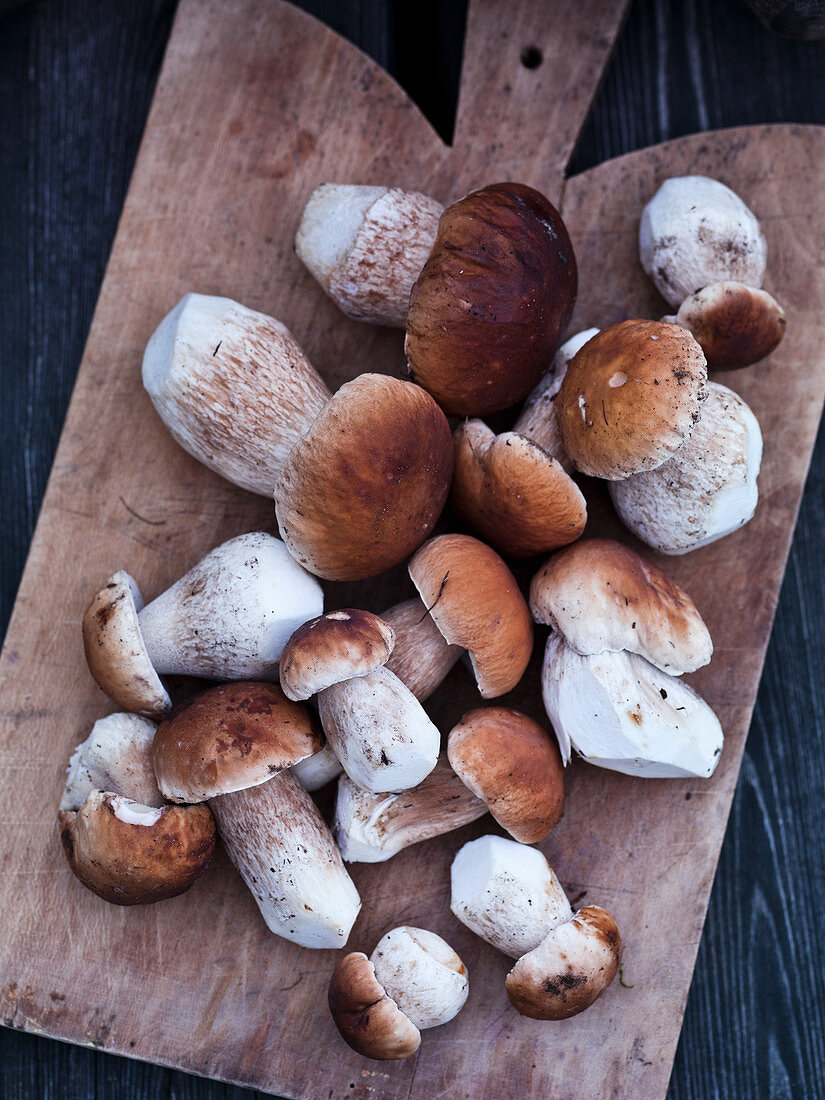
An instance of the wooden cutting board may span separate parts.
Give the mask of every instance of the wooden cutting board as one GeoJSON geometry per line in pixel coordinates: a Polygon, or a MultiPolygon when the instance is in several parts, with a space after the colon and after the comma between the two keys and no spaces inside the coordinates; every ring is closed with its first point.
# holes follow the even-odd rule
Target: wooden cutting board
{"type": "MultiPolygon", "coordinates": [[[[455,142],[447,149],[399,88],[367,58],[307,16],[283,4],[258,0],[182,0],[0,663],[3,705],[0,717],[0,1015],[5,1024],[301,1098],[340,1098],[658,1097],[664,1095],[798,505],[825,391],[825,343],[818,317],[823,296],[825,130],[797,127],[764,127],[700,135],[627,156],[564,183],[564,170],[621,22],[624,5],[603,0],[471,4],[455,142]],[[419,1055],[399,1065],[364,1061],[341,1043],[325,1010],[326,985],[337,954],[302,950],[268,934],[238,877],[223,857],[180,899],[141,909],[115,909],[91,895],[71,876],[60,851],[55,811],[70,750],[111,707],[85,672],[78,622],[92,592],[118,567],[130,570],[150,599],[221,540],[257,527],[274,530],[272,505],[223,483],[176,448],[157,419],[138,382],[142,348],[157,322],[187,289],[231,296],[283,319],[333,386],[365,370],[403,370],[400,335],[347,322],[326,300],[291,252],[294,232],[306,196],[323,180],[388,183],[424,189],[445,201],[493,179],[516,178],[540,188],[561,205],[580,260],[581,290],[574,326],[603,325],[628,315],[659,316],[664,309],[637,266],[636,237],[640,209],[663,178],[692,171],[719,177],[740,192],[761,218],[769,243],[768,286],[788,309],[788,337],[768,364],[724,378],[748,400],[762,423],[766,443],[757,516],[741,533],[664,566],[690,591],[707,619],[717,647],[711,666],[690,679],[719,712],[728,740],[712,781],[640,781],[573,764],[565,819],[542,846],[576,902],[603,904],[615,914],[626,942],[623,977],[584,1015],[556,1025],[522,1019],[508,1006],[502,982],[510,963],[457,924],[448,909],[448,864],[461,843],[492,828],[492,819],[402,853],[388,864],[353,867],[365,906],[349,945],[369,951],[382,933],[399,922],[423,924],[448,938],[469,965],[472,991],[465,1011],[450,1025],[425,1034],[419,1055]],[[539,68],[524,67],[520,54],[531,45],[543,53],[539,68]]],[[[370,583],[328,586],[328,607],[350,603],[379,610],[412,592],[402,567],[370,583]]],[[[432,712],[443,729],[477,698],[465,669],[459,667],[432,712]]],[[[538,671],[542,640],[513,704],[539,714],[538,671]]],[[[593,531],[618,532],[605,501],[596,495],[593,531]]]]}

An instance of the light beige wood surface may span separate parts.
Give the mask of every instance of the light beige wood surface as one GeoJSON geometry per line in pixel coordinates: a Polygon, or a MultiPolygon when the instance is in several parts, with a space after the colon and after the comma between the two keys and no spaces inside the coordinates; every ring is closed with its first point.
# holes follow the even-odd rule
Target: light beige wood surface
{"type": "MultiPolygon", "coordinates": [[[[0,720],[0,1017],[6,1024],[312,1100],[343,1098],[657,1097],[664,1094],[825,385],[820,313],[825,277],[816,264],[825,247],[825,132],[810,128],[772,127],[697,136],[622,158],[563,184],[562,171],[621,20],[621,5],[604,2],[502,5],[482,0],[472,8],[455,148],[448,151],[394,83],[357,51],[306,16],[278,2],[185,0],[181,5],[0,664],[3,705],[0,720]],[[69,751],[110,707],[85,672],[78,621],[93,590],[117,567],[131,570],[150,599],[220,540],[257,527],[274,530],[272,505],[225,484],[178,450],[157,420],[138,383],[142,347],[157,322],[185,290],[227,294],[283,319],[333,386],[363,370],[402,370],[401,336],[348,322],[329,304],[292,254],[292,237],[305,198],[324,179],[394,183],[429,190],[443,201],[502,175],[526,180],[560,201],[580,260],[581,288],[575,323],[602,325],[633,313],[657,317],[663,308],[637,266],[635,240],[640,209],[663,177],[695,171],[717,176],[740,192],[763,220],[770,248],[768,286],[788,308],[788,337],[769,364],[723,379],[747,397],[767,437],[759,509],[753,523],[733,537],[665,565],[694,596],[717,642],[712,666],[691,678],[719,712],[728,739],[719,770],[710,783],[632,780],[574,763],[565,818],[543,846],[575,902],[603,904],[616,915],[626,943],[623,976],[587,1014],[557,1025],[525,1020],[509,1008],[502,982],[510,964],[458,924],[448,911],[448,863],[461,843],[492,828],[491,818],[404,852],[387,864],[353,869],[365,905],[349,946],[368,950],[395,923],[423,924],[450,939],[471,970],[471,994],[466,1010],[450,1025],[425,1034],[420,1053],[404,1064],[369,1063],[341,1042],[326,1012],[326,985],[337,955],[302,950],[268,934],[239,879],[222,855],[187,896],[143,909],[115,909],[91,895],[72,877],[60,851],[55,812],[69,751]],[[542,47],[546,64],[531,72],[518,64],[524,45],[542,47]]],[[[378,610],[412,593],[402,568],[369,583],[328,586],[328,607],[354,602],[378,610]]],[[[443,729],[478,699],[460,665],[430,707],[443,729]]],[[[534,664],[510,700],[538,715],[539,642],[534,664]]],[[[618,531],[602,494],[590,487],[596,531],[618,531]]]]}

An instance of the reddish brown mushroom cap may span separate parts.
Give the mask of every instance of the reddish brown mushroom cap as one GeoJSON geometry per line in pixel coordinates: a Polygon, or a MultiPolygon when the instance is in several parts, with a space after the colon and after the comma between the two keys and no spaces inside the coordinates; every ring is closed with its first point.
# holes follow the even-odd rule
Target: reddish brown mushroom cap
{"type": "Polygon", "coordinates": [[[342,1037],[356,1052],[370,1058],[385,1060],[403,1059],[416,1052],[420,1044],[420,1032],[387,994],[376,978],[373,964],[363,952],[352,952],[340,960],[331,977],[328,994],[329,1007],[333,1019],[342,1037]]]}
{"type": "Polygon", "coordinates": [[[264,783],[276,773],[319,751],[325,743],[309,710],[301,704],[288,700],[278,686],[268,683],[242,681],[215,687],[198,696],[160,724],[154,741],[153,760],[160,789],[166,797],[179,802],[197,802],[264,783]]]}
{"type": "Polygon", "coordinates": [[[527,666],[532,652],[533,634],[529,610],[510,570],[496,552],[478,540],[466,535],[448,534],[431,539],[421,547],[409,563],[409,573],[433,619],[446,640],[468,650],[479,690],[483,698],[492,698],[503,694],[517,685],[527,666]]]}
{"type": "Polygon", "coordinates": [[[711,369],[736,369],[751,365],[766,357],[778,346],[784,336],[786,325],[785,312],[773,297],[763,290],[750,287],[738,282],[729,281],[709,285],[693,294],[682,303],[676,316],[677,322],[691,332],[701,347],[711,369]]]}
{"type": "Polygon", "coordinates": [[[707,370],[705,357],[694,337],[679,325],[643,320],[628,320],[602,330],[582,347],[570,362],[555,403],[559,426],[566,451],[580,472],[609,480],[621,480],[633,474],[658,467],[679,450],[690,435],[706,392],[707,370]]]}
{"type": "Polygon", "coordinates": [[[530,844],[543,840],[562,816],[564,797],[563,765],[557,745],[542,727],[521,712],[503,707],[486,707],[467,712],[449,734],[448,757],[452,768],[473,793],[485,802],[493,817],[519,842],[530,844]]]}
{"type": "Polygon", "coordinates": [[[402,561],[426,538],[441,513],[448,494],[453,464],[452,440],[448,421],[431,396],[419,386],[383,375],[365,374],[342,386],[291,451],[275,488],[276,512],[280,532],[293,557],[310,572],[333,581],[369,578],[402,561]]]}
{"type": "Polygon", "coordinates": [[[280,683],[286,696],[295,701],[304,700],[332,685],[353,677],[363,676],[386,664],[394,645],[394,632],[392,627],[378,616],[368,611],[348,608],[326,613],[302,625],[292,634],[283,650],[280,665],[280,683]]]}
{"type": "Polygon", "coordinates": [[[434,247],[412,291],[407,322],[406,351],[414,379],[429,390],[448,414],[483,415],[512,406],[530,392],[551,360],[562,333],[570,319],[577,292],[577,268],[568,233],[557,210],[541,193],[518,183],[500,183],[475,191],[452,205],[442,214],[434,247]]]}

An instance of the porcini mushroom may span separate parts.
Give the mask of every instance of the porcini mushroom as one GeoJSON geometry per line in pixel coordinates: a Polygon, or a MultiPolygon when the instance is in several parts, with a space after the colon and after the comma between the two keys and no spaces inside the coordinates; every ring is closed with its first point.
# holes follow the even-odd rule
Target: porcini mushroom
{"type": "Polygon", "coordinates": [[[643,320],[629,320],[605,328],[587,342],[571,360],[555,403],[563,444],[578,471],[612,481],[658,467],[677,452],[688,439],[700,414],[700,407],[706,393],[707,369],[704,354],[692,336],[682,326],[643,320]]]}
{"type": "Polygon", "coordinates": [[[343,957],[336,966],[331,978],[328,993],[329,1008],[334,1022],[343,1039],[358,1053],[370,1058],[382,1060],[396,1060],[408,1057],[419,1048],[421,1039],[420,1032],[377,980],[373,964],[363,952],[352,952],[343,957]]]}
{"type": "Polygon", "coordinates": [[[526,669],[532,652],[533,634],[529,611],[513,575],[498,554],[479,540],[464,535],[448,534],[431,539],[420,548],[409,563],[409,574],[433,620],[447,641],[467,649],[480,694],[486,699],[500,696],[515,687],[526,669]]]}
{"type": "Polygon", "coordinates": [[[295,701],[307,699],[334,684],[350,678],[365,675],[386,663],[392,651],[395,639],[393,628],[378,616],[368,611],[348,608],[326,613],[303,624],[290,636],[283,650],[280,663],[280,683],[286,697],[295,701]]]}
{"type": "Polygon", "coordinates": [[[786,320],[784,311],[772,296],[765,291],[732,281],[710,284],[686,298],[680,306],[675,318],[676,322],[690,331],[701,347],[711,369],[728,370],[749,366],[766,357],[779,345],[785,333],[786,320]]]}
{"type": "Polygon", "coordinates": [[[459,956],[445,940],[429,930],[407,926],[400,926],[389,931],[381,938],[370,956],[376,979],[416,1028],[420,1030],[442,1025],[454,1018],[465,1004],[469,991],[467,969],[459,956]]]}
{"type": "Polygon", "coordinates": [[[72,753],[67,771],[67,779],[59,807],[59,811],[78,810],[93,789],[124,796],[145,806],[159,808],[165,801],[158,788],[152,763],[152,747],[156,729],[155,723],[135,714],[117,713],[95,721],[89,736],[72,753]]]}
{"type": "Polygon", "coordinates": [[[395,644],[386,665],[410,690],[420,702],[425,701],[443,681],[461,655],[462,647],[448,643],[434,622],[427,609],[419,598],[415,597],[394,606],[382,613],[382,618],[392,627],[395,634],[395,644]]]}
{"type": "Polygon", "coordinates": [[[712,283],[735,280],[756,288],[761,287],[766,267],[766,242],[757,219],[741,198],[720,181],[697,175],[668,178],[644,208],[639,229],[640,263],[670,306],[677,307],[687,296],[712,283]]]}
{"type": "Polygon", "coordinates": [[[283,543],[266,533],[253,532],[230,540],[209,553],[168,590],[144,607],[135,583],[127,573],[117,572],[94,598],[83,618],[84,645],[89,669],[100,687],[122,708],[159,716],[169,710],[172,704],[157,674],[182,674],[217,679],[275,676],[282,648],[292,631],[301,623],[321,612],[324,598],[319,583],[294,562],[283,543]]]}
{"type": "Polygon", "coordinates": [[[758,501],[757,480],[762,460],[762,435],[757,419],[743,399],[727,387],[711,382],[701,416],[686,444],[667,462],[655,469],[609,485],[611,500],[623,523],[644,542],[662,553],[683,554],[707,545],[737,530],[753,517],[758,501]]]}
{"type": "Polygon", "coordinates": [[[472,792],[484,802],[496,821],[517,840],[528,844],[542,841],[562,817],[564,798],[563,765],[555,742],[540,725],[519,711],[503,707],[484,707],[467,712],[449,734],[447,753],[452,768],[472,792]]]}
{"type": "Polygon", "coordinates": [[[305,206],[296,236],[295,247],[299,257],[324,290],[346,315],[356,320],[404,328],[411,290],[432,248],[443,206],[425,194],[393,187],[327,183],[315,188],[305,206]]]}
{"type": "Polygon", "coordinates": [[[451,414],[481,416],[506,408],[526,397],[550,363],[562,333],[570,318],[577,291],[577,270],[572,246],[560,214],[541,193],[518,183],[500,183],[475,191],[448,207],[442,215],[433,249],[412,290],[407,321],[406,351],[412,376],[451,414]]]}

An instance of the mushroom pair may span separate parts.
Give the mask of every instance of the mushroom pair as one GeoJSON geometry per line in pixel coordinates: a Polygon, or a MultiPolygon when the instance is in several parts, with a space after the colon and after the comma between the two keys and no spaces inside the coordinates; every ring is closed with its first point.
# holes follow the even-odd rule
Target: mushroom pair
{"type": "Polygon", "coordinates": [[[651,777],[711,776],[722,752],[723,733],[716,715],[698,694],[676,677],[709,663],[713,646],[705,624],[689,596],[660,569],[625,546],[609,540],[588,539],[557,553],[536,573],[531,586],[531,609],[535,619],[554,628],[547,641],[542,672],[542,696],[566,764],[574,748],[588,763],[627,774],[651,777]]]}
{"type": "Polygon", "coordinates": [[[407,557],[430,532],[445,503],[453,470],[449,424],[431,396],[416,385],[383,375],[363,374],[331,394],[289,332],[278,321],[224,298],[188,294],[162,322],[147,345],[143,363],[143,383],[157,411],[177,442],[198,460],[239,486],[274,498],[279,530],[290,552],[308,571],[331,580],[358,579],[373,576],[407,557]]]}
{"type": "Polygon", "coordinates": [[[613,981],[621,963],[622,941],[614,918],[600,906],[587,906],[574,914],[566,896],[551,867],[539,850],[491,834],[465,844],[454,858],[451,868],[451,909],[455,916],[482,939],[517,961],[506,977],[506,993],[512,1005],[523,1015],[542,1020],[561,1020],[577,1014],[591,1005],[613,981]]]}

